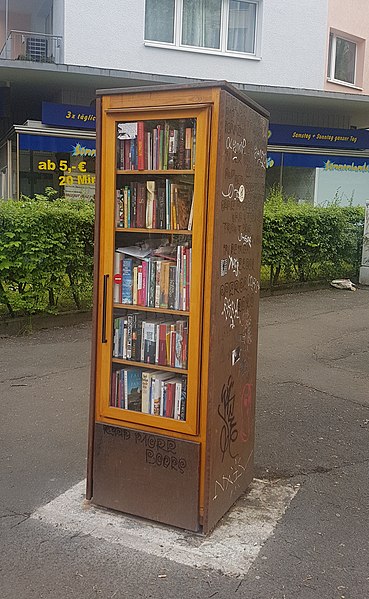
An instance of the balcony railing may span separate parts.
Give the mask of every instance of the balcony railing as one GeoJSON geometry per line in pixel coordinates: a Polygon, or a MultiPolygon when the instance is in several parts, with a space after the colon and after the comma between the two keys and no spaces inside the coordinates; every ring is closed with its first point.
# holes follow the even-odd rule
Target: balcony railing
{"type": "Polygon", "coordinates": [[[0,59],[19,60],[47,63],[53,63],[60,64],[62,61],[62,42],[63,38],[60,36],[30,32],[12,30],[9,34],[8,38],[1,51],[0,55],[0,59]]]}

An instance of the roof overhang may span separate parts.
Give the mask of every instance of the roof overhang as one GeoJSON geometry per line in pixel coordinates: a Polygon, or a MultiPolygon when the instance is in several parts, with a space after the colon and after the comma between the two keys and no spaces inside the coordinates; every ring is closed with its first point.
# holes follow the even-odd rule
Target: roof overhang
{"type": "MultiPolygon", "coordinates": [[[[199,83],[210,80],[166,75],[145,73],[127,70],[107,69],[74,65],[39,63],[5,60],[0,60],[0,84],[10,83],[14,92],[27,96],[30,92],[30,84],[33,92],[41,97],[46,85],[48,90],[73,89],[87,88],[94,95],[94,90],[121,87],[136,87],[146,85],[199,83]]],[[[272,122],[286,122],[290,119],[291,124],[317,124],[312,122],[312,114],[324,113],[327,120],[331,114],[345,119],[346,125],[364,128],[369,127],[369,96],[359,94],[321,91],[317,90],[254,85],[245,83],[232,83],[270,112],[272,122]],[[285,119],[279,116],[284,113],[285,119]]]]}

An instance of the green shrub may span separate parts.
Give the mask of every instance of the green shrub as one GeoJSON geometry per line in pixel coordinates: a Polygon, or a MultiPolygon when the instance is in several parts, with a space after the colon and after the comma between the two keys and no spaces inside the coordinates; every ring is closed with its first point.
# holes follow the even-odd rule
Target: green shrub
{"type": "MultiPolygon", "coordinates": [[[[52,196],[45,198],[39,196],[35,201],[24,197],[22,201],[0,201],[0,304],[6,307],[9,314],[21,313],[32,314],[42,311],[56,312],[67,295],[79,310],[82,306],[82,299],[91,304],[93,257],[94,204],[84,201],[55,200],[52,196]]],[[[262,259],[262,273],[264,277],[269,273],[270,284],[275,285],[282,281],[304,281],[351,276],[357,272],[360,263],[364,218],[364,208],[331,206],[322,208],[304,204],[298,204],[291,198],[285,201],[281,192],[277,188],[265,204],[264,215],[262,259]]]]}
{"type": "Polygon", "coordinates": [[[55,311],[60,294],[68,287],[77,308],[81,308],[81,296],[91,289],[93,262],[93,237],[94,207],[91,203],[57,200],[52,202],[40,200],[36,201],[23,198],[22,201],[0,201],[0,303],[5,304],[10,315],[18,311],[29,314],[44,310],[55,311]]]}
{"type": "Polygon", "coordinates": [[[297,280],[301,282],[320,278],[345,276],[357,272],[360,259],[360,249],[362,241],[364,218],[364,207],[341,207],[337,206],[319,207],[291,202],[272,201],[265,204],[264,215],[262,264],[269,268],[271,284],[276,285],[279,281],[282,273],[285,279],[297,280]]]}

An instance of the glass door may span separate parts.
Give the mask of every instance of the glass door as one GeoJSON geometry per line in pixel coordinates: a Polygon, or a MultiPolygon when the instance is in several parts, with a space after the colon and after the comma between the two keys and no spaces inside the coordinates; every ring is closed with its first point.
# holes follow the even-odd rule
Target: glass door
{"type": "Polygon", "coordinates": [[[147,426],[196,434],[198,426],[198,401],[201,358],[200,353],[206,201],[208,110],[189,110],[156,111],[152,113],[108,115],[103,133],[101,191],[102,196],[100,277],[102,285],[100,300],[101,305],[99,379],[99,419],[142,424],[147,426]]]}

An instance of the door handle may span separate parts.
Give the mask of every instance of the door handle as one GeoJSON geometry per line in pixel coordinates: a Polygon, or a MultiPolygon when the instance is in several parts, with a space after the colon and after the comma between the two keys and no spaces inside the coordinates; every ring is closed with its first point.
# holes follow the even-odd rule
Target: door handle
{"type": "Polygon", "coordinates": [[[105,273],[103,283],[103,296],[102,317],[102,340],[101,338],[102,343],[106,343],[107,342],[106,333],[106,315],[107,293],[107,288],[109,275],[105,273]]]}

